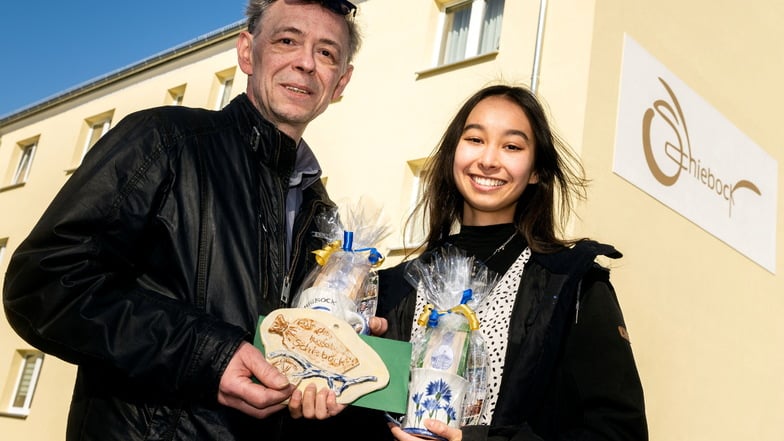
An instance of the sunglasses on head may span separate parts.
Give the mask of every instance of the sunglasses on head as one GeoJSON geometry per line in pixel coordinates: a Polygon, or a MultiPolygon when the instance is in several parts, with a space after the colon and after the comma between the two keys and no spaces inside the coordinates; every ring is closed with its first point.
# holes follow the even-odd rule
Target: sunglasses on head
{"type": "Polygon", "coordinates": [[[319,3],[325,7],[336,13],[340,15],[345,15],[352,14],[353,17],[355,17],[357,8],[354,4],[346,0],[320,0],[319,3]]]}
{"type": "MultiPolygon", "coordinates": [[[[352,14],[352,18],[356,16],[357,6],[347,0],[318,0],[314,3],[318,3],[324,7],[337,14],[345,16],[352,14]]],[[[251,33],[255,27],[258,16],[256,16],[249,19],[248,24],[248,29],[251,33]]]]}

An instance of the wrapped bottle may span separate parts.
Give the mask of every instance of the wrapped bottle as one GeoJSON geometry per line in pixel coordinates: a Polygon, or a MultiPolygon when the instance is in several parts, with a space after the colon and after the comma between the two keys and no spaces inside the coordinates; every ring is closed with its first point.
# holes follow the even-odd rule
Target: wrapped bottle
{"type": "Polygon", "coordinates": [[[418,288],[418,295],[423,295],[426,303],[417,321],[425,332],[413,334],[412,368],[409,389],[409,397],[406,414],[401,425],[404,431],[417,436],[430,439],[441,438],[424,428],[423,419],[437,419],[452,427],[458,428],[467,424],[475,424],[481,415],[487,388],[487,356],[484,341],[474,309],[491,291],[498,277],[481,264],[454,247],[445,247],[427,259],[414,261],[407,275],[408,280],[418,288]]]}
{"type": "Polygon", "coordinates": [[[378,291],[378,282],[376,268],[383,263],[384,257],[376,248],[377,244],[389,234],[389,227],[383,222],[379,211],[367,198],[363,198],[357,204],[343,207],[342,213],[337,209],[327,212],[316,219],[319,229],[317,235],[327,240],[328,245],[322,249],[315,252],[318,266],[308,274],[293,298],[292,307],[324,310],[348,322],[358,333],[367,334],[369,330],[368,323],[371,316],[375,315],[378,291]]]}
{"type": "Polygon", "coordinates": [[[482,412],[484,408],[484,404],[487,393],[488,381],[487,370],[488,372],[488,357],[483,336],[479,330],[471,333],[464,377],[465,377],[469,384],[463,406],[463,413],[461,426],[478,424],[482,412]]]}

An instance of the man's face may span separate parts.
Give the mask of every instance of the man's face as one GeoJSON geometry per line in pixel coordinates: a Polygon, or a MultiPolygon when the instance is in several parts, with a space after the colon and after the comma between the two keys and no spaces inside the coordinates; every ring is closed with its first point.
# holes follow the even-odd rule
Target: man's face
{"type": "Polygon", "coordinates": [[[247,94],[262,114],[282,131],[294,139],[299,141],[308,123],[323,112],[331,101],[340,97],[351,76],[353,68],[347,61],[349,42],[348,31],[345,18],[328,10],[317,4],[304,4],[294,0],[277,0],[264,12],[254,36],[246,32],[242,33],[237,43],[239,66],[248,76],[247,94]]]}

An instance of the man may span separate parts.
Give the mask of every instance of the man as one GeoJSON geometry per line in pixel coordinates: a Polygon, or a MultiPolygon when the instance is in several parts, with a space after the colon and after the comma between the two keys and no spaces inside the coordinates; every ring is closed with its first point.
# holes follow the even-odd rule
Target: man
{"type": "Polygon", "coordinates": [[[66,440],[212,440],[275,439],[284,419],[292,420],[283,403],[290,398],[291,416],[321,419],[342,411],[331,392],[299,392],[250,344],[258,316],[289,305],[290,287],[296,287],[315,261],[310,253],[324,245],[312,235],[314,215],[333,205],[320,181],[320,168],[312,152],[301,138],[308,124],[345,90],[354,68],[349,64],[361,41],[353,19],[355,6],[344,0],[250,0],[247,10],[248,28],[237,40],[238,65],[248,76],[247,90],[220,111],[171,107],[145,110],[127,116],[94,146],[17,251],[9,264],[3,298],[8,321],[21,336],[37,348],[79,366],[70,410],[66,440]]]}

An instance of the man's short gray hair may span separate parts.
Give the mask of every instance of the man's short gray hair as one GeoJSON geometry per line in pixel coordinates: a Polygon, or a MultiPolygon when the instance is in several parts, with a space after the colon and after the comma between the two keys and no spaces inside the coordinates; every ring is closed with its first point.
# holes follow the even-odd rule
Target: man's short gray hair
{"type": "MultiPolygon", "coordinates": [[[[259,24],[264,13],[276,0],[249,0],[245,13],[247,18],[248,30],[251,34],[255,34],[259,29],[259,24]]],[[[344,16],[347,26],[349,38],[349,46],[347,62],[351,62],[361,46],[362,40],[361,33],[353,15],[349,13],[344,16]]],[[[323,4],[323,0],[302,0],[303,3],[310,3],[319,4],[326,9],[334,13],[334,11],[323,4]]]]}

